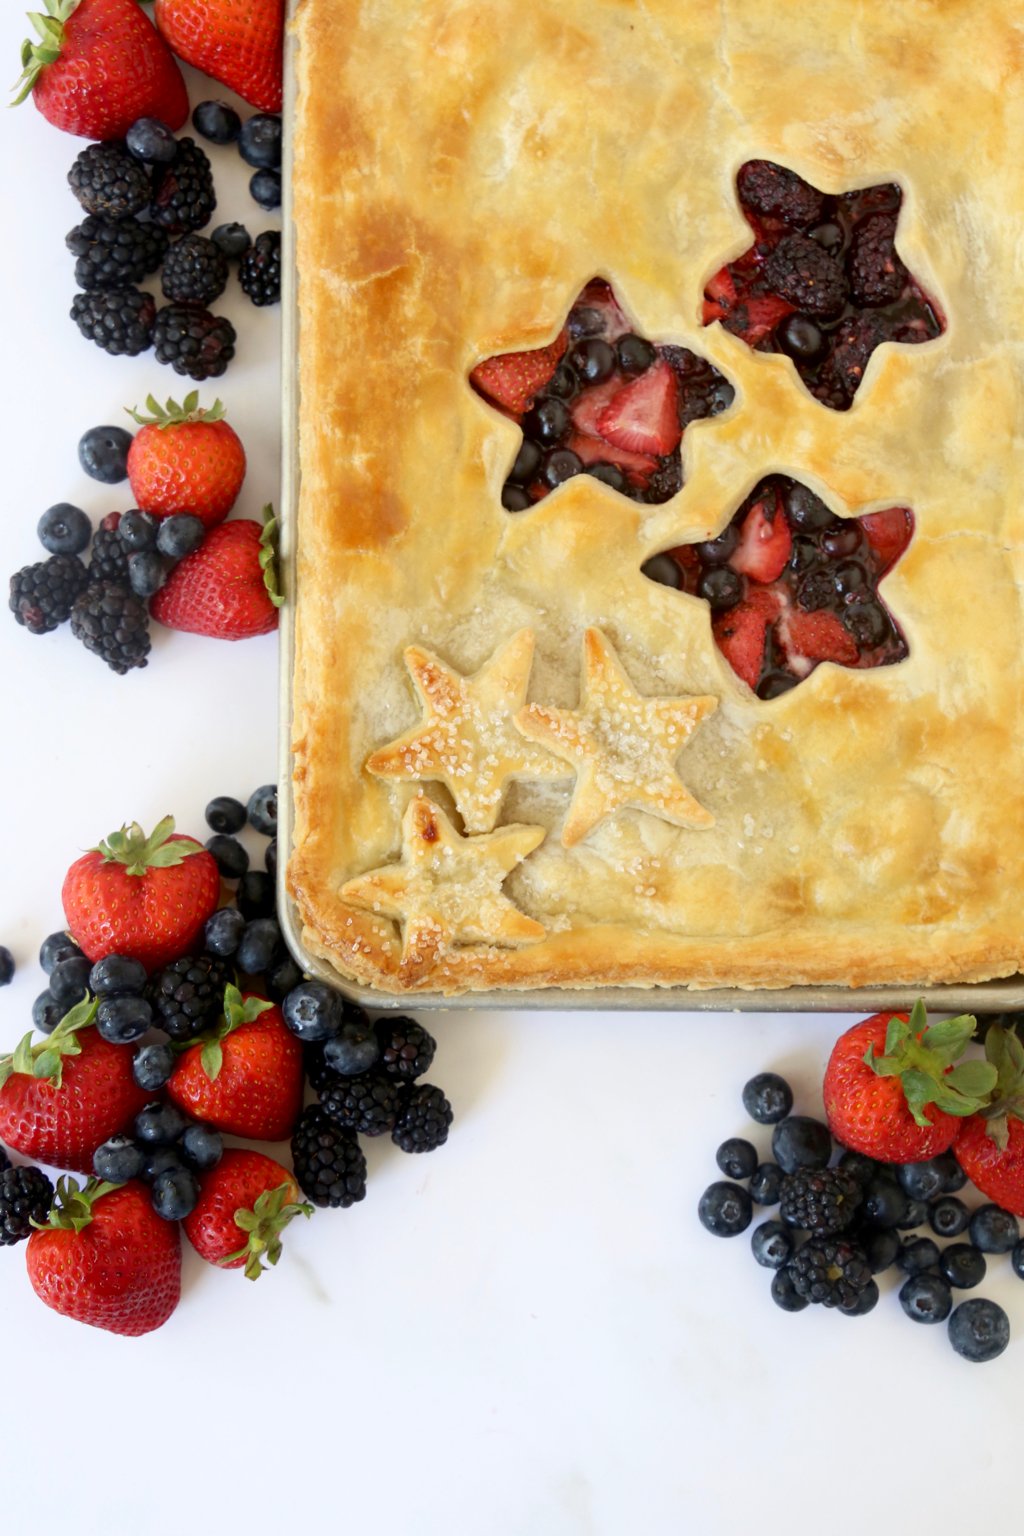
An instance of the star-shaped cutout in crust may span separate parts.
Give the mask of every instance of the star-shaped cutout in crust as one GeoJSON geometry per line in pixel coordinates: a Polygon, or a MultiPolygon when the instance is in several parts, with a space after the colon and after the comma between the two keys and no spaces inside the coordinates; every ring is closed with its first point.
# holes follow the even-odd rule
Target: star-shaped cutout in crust
{"type": "Polygon", "coordinates": [[[507,782],[514,778],[552,779],[567,776],[564,763],[518,734],[512,720],[525,701],[534,648],[534,632],[524,628],[511,637],[473,677],[465,677],[419,646],[409,646],[403,654],[425,714],[419,725],[371,755],[366,766],[376,776],[406,781],[435,780],[446,784],[469,833],[489,832],[495,826],[507,782]]]}
{"type": "Polygon", "coordinates": [[[500,889],[506,877],[545,839],[543,827],[510,824],[484,836],[462,838],[440,807],[424,795],[417,795],[407,806],[402,823],[401,861],[369,871],[345,883],[340,894],[344,901],[398,920],[403,928],[402,972],[407,979],[430,968],[443,953],[457,945],[478,943],[514,947],[543,938],[547,930],[538,922],[522,913],[500,889]]]}
{"type": "Polygon", "coordinates": [[[584,638],[584,664],[580,706],[575,712],[532,703],[517,714],[516,723],[525,736],[546,746],[573,765],[578,778],[560,839],[566,848],[575,845],[606,816],[623,807],[637,808],[682,827],[703,829],[714,825],[714,816],[697,802],[680,780],[675,766],[679,753],[699,723],[718,706],[714,696],[671,697],[643,696],[635,689],[608,641],[598,629],[587,629],[584,638]]]}
{"type": "Polygon", "coordinates": [[[737,199],[755,237],[753,246],[714,275],[704,292],[703,324],[718,322],[757,351],[780,352],[790,357],[809,392],[829,408],[842,411],[850,408],[874,349],[883,342],[911,344],[933,340],[946,328],[942,313],[905,265],[894,245],[903,192],[897,184],[879,184],[833,195],[822,192],[793,171],[772,161],[747,161],[737,172],[737,199]]]}

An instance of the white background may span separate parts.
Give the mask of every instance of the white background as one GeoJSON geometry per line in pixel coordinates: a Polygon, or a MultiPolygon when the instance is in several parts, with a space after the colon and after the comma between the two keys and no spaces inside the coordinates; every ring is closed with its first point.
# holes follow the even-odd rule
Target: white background
{"type": "MultiPolygon", "coordinates": [[[[890,1273],[875,1313],[855,1321],[817,1309],[784,1316],[768,1298],[769,1274],[752,1263],[747,1238],[717,1242],[699,1228],[694,1210],[722,1138],[750,1132],[738,1098],[745,1079],[764,1067],[787,1072],[805,1112],[819,1113],[821,1072],[840,1022],[829,1017],[500,1013],[481,1011],[432,1016],[440,1047],[430,1077],[448,1092],[458,1116],[448,1147],[422,1158],[371,1142],[369,1192],[364,1204],[290,1228],[280,1269],[254,1286],[185,1252],[183,1302],[162,1331],[129,1341],[62,1320],[35,1300],[24,1275],[24,1248],[0,1252],[3,1399],[0,1468],[5,1531],[152,1535],[242,1527],[458,1536],[610,1536],[826,1529],[838,1535],[1005,1516],[1015,1470],[1024,1289],[1001,1260],[982,1290],[1005,1304],[1019,1337],[997,1363],[973,1368],[952,1354],[943,1328],[916,1327],[903,1317],[890,1273]]],[[[276,638],[233,645],[157,631],[149,668],[119,679],[62,632],[35,639],[0,614],[0,801],[5,809],[0,938],[17,956],[18,976],[0,995],[0,1043],[9,1048],[28,1027],[40,939],[62,923],[59,888],[70,861],[123,821],[175,814],[182,829],[204,837],[203,806],[217,792],[242,796],[275,776],[276,638]]],[[[89,425],[125,420],[123,406],[191,387],[152,359],[111,359],[81,339],[68,317],[73,263],[62,242],[79,213],[63,179],[78,146],[26,107],[0,114],[4,387],[2,574],[41,557],[34,525],[48,504],[70,499],[98,518],[131,505],[128,487],[103,488],[78,470],[76,440],[89,425]]],[[[250,471],[237,511],[251,517],[278,494],[278,315],[252,306],[235,290],[217,305],[240,329],[237,361],[204,397],[220,393],[249,453],[250,471]]],[[[211,149],[223,218],[241,218],[254,233],[273,222],[247,199],[247,172],[232,149],[211,149]]],[[[0,15],[0,52],[13,76],[24,25],[17,5],[0,15]]],[[[226,93],[192,77],[193,101],[226,93]]]]}

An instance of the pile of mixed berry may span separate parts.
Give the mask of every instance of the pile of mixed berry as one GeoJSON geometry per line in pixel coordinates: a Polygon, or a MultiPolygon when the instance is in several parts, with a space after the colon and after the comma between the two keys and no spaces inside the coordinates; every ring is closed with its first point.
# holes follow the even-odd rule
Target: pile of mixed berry
{"type": "Polygon", "coordinates": [[[247,468],[243,444],[225,418],[220,402],[204,411],[195,392],[179,404],[171,399],[163,407],[150,395],[146,414],[131,412],[141,429],[134,437],[121,427],[103,426],[89,430],[79,442],[79,460],[88,474],[107,485],[129,480],[136,507],[104,516],[96,530],[84,510],[68,503],[54,504],[40,519],[37,536],[50,558],[23,568],[11,577],[9,606],[17,622],[34,635],[47,634],[69,621],[72,635],[120,675],[148,664],[150,616],[166,627],[233,641],[269,632],[277,627],[280,602],[275,573],[275,522],[268,507],[262,524],[245,518],[224,522],[239,495],[247,468]]]}
{"type": "Polygon", "coordinates": [[[668,501],[682,487],[681,442],[686,427],[693,421],[723,412],[732,402],[735,390],[715,368],[685,347],[654,344],[634,331],[606,280],[596,278],[586,286],[569,313],[566,324],[552,345],[532,351],[497,355],[477,365],[469,376],[476,391],[521,426],[524,440],[501,493],[506,511],[522,512],[570,478],[585,472],[635,501],[654,504],[668,501]]]}
{"type": "MultiPolygon", "coordinates": [[[[204,846],[176,833],[169,817],[148,836],[135,823],[113,834],[70,866],[61,889],[66,927],[44,940],[39,959],[50,980],[32,1008],[34,1028],[0,1064],[0,1143],[26,1162],[15,1164],[0,1148],[0,1245],[26,1241],[30,1283],[44,1302],[67,1316],[124,1334],[143,1334],[165,1322],[180,1293],[180,1226],[203,1258],[255,1278],[281,1255],[281,1232],[294,1217],[320,1207],[348,1208],[365,1197],[367,1165],[358,1137],[387,1135],[405,1153],[429,1152],[446,1142],[453,1111],[442,1090],[422,1080],[435,1058],[435,1040],[407,1016],[370,1017],[320,981],[304,979],[285,947],[275,910],[277,804],[275,786],[262,786],[247,802],[220,796],[206,808],[212,835],[204,846]],[[263,870],[253,870],[239,834],[246,824],[269,840],[263,870]],[[225,1136],[263,1143],[290,1141],[290,1166],[253,1148],[225,1145],[225,1136]],[[37,1163],[89,1176],[84,1184],[67,1176],[54,1185],[37,1163]]],[[[14,962],[4,949],[0,969],[9,981],[14,962]]]]}
{"type": "Polygon", "coordinates": [[[791,358],[801,379],[813,396],[833,410],[847,410],[852,404],[872,352],[884,341],[913,345],[936,338],[946,327],[939,311],[907,269],[894,246],[902,193],[896,184],[882,184],[832,196],[819,191],[794,172],[773,162],[757,160],[744,163],[736,177],[740,208],[755,234],[755,244],[711,279],[704,292],[704,325],[718,321],[755,350],[782,353],[791,358]]]}
{"type": "Polygon", "coordinates": [[[955,1303],[954,1293],[979,1286],[992,1256],[1008,1254],[1015,1273],[1024,1279],[1024,1246],[1017,1220],[1024,1215],[1024,1048],[1016,1032],[1021,1016],[997,1015],[979,1025],[971,1015],[929,1024],[919,1003],[910,1015],[878,1014],[846,1031],[833,1049],[824,1078],[825,1121],[792,1113],[793,1095],[786,1081],[770,1071],[757,1075],[743,1089],[743,1105],[755,1123],[772,1127],[772,1160],[762,1161],[750,1140],[732,1137],[719,1147],[716,1162],[727,1178],[711,1184],[699,1201],[699,1219],[714,1236],[736,1236],[750,1227],[755,1207],[778,1207],[778,1217],[758,1224],[750,1240],[755,1261],[773,1271],[771,1295],[780,1308],[792,1313],[816,1303],[854,1317],[870,1312],[880,1299],[876,1277],[894,1266],[900,1271],[899,1302],[909,1319],[928,1326],[945,1322],[952,1348],[967,1361],[982,1363],[1001,1354],[1010,1340],[1009,1318],[996,1302],[977,1296],[955,1303]],[[969,1182],[988,1202],[981,1205],[958,1198],[969,1182]],[[983,1034],[985,1055],[964,1056],[967,1045],[983,1034]]]}

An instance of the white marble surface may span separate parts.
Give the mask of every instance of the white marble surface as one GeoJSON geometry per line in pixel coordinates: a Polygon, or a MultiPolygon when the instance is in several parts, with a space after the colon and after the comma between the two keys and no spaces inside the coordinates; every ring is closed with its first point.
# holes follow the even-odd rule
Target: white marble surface
{"type": "MultiPolygon", "coordinates": [[[[349,1530],[403,1536],[610,1536],[787,1532],[810,1523],[840,1536],[1003,1515],[1014,1487],[1019,1342],[984,1370],[959,1362],[940,1328],[917,1328],[902,1317],[889,1275],[876,1313],[857,1322],[815,1310],[791,1318],[776,1310],[744,1237],[726,1244],[705,1235],[694,1214],[720,1139],[746,1130],[738,1092],[753,1071],[772,1066],[789,1073],[808,1112],[820,1109],[820,1077],[838,1022],[827,1017],[503,1013],[482,1010],[436,1017],[439,1053],[431,1075],[453,1098],[458,1119],[447,1148],[418,1160],[372,1144],[367,1201],[292,1229],[280,1269],[254,1287],[185,1253],[183,1303],[167,1326],[142,1340],[123,1340],[61,1320],[38,1304],[26,1282],[22,1248],[0,1254],[5,1420],[0,1452],[6,1530],[165,1536],[183,1529],[349,1530]]],[[[202,807],[213,793],[243,794],[275,775],[276,645],[273,636],[237,645],[158,633],[150,667],[121,680],[62,633],[38,640],[0,618],[0,783],[5,825],[0,937],[18,956],[18,977],[0,996],[0,1040],[9,1047],[27,1027],[39,940],[60,923],[59,884],[73,857],[123,820],[175,813],[182,828],[202,834],[202,807]]],[[[63,177],[77,147],[27,107],[0,115],[0,260],[6,386],[0,421],[5,571],[40,557],[33,528],[46,505],[71,499],[95,516],[131,505],[126,487],[104,489],[80,474],[77,436],[145,397],[187,387],[152,359],[111,360],[80,339],[66,313],[74,287],[63,237],[77,216],[63,177]]],[[[252,466],[238,509],[249,516],[278,494],[278,323],[238,295],[224,305],[240,326],[239,356],[219,388],[252,466]]],[[[254,232],[270,221],[248,201],[242,164],[225,149],[213,152],[223,216],[243,218],[254,232]]],[[[1001,1300],[1024,1337],[1024,1289],[1003,1263],[984,1292],[1001,1300]]],[[[0,53],[14,68],[24,24],[17,6],[0,16],[0,53]]]]}

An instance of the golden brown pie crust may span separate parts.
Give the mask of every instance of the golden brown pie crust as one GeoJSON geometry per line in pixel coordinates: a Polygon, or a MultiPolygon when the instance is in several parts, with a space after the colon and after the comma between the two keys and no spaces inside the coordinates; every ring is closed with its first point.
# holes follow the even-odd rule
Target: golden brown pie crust
{"type": "Polygon", "coordinates": [[[1015,973],[1024,955],[1024,719],[1021,692],[1024,489],[1024,275],[1018,222],[1024,203],[1024,29],[1004,0],[819,0],[813,7],[763,0],[707,5],[625,0],[302,0],[297,13],[298,100],[293,178],[300,308],[301,484],[297,531],[294,841],[289,877],[306,945],[351,980],[389,992],[602,985],[767,986],[980,980],[1015,973]],[[575,776],[507,779],[495,823],[545,832],[501,886],[503,920],[490,943],[456,926],[410,967],[405,918],[345,899],[367,873],[401,863],[409,802],[425,795],[460,838],[467,830],[443,781],[372,773],[366,763],[425,719],[405,653],[425,654],[469,679],[525,629],[535,643],[525,706],[579,709],[585,632],[600,632],[639,697],[718,699],[680,750],[678,776],[714,825],[680,826],[645,808],[616,808],[567,848],[561,841],[575,776]],[[824,663],[796,689],[768,703],[755,700],[715,649],[706,604],[648,582],[639,565],[657,550],[716,533],[760,478],[774,470],[807,482],[842,516],[898,504],[913,507],[917,533],[883,590],[911,648],[906,662],[863,672],[824,663]],[[947,332],[927,345],[878,347],[850,412],[832,412],[807,395],[786,357],[759,353],[699,317],[705,280],[750,243],[734,192],[735,170],[750,157],[782,162],[828,193],[896,179],[905,190],[896,248],[947,317],[947,332]],[[686,429],[683,492],[662,506],[642,507],[582,475],[518,517],[502,511],[499,492],[521,435],[471,389],[466,376],[483,357],[549,343],[585,282],[603,274],[642,334],[705,355],[737,388],[732,410],[686,429]]]}

